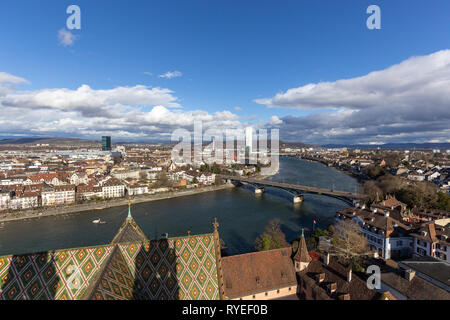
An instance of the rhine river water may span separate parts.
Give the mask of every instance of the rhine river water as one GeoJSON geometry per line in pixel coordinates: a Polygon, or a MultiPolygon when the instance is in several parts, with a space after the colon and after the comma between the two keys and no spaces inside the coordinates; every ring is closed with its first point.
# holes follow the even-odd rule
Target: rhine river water
{"type": "MultiPolygon", "coordinates": [[[[218,220],[220,237],[224,239],[229,255],[254,251],[254,242],[257,236],[262,233],[269,220],[279,218],[288,242],[298,238],[302,227],[310,231],[315,219],[319,227],[326,228],[330,225],[337,210],[349,207],[343,201],[320,195],[305,195],[303,204],[294,205],[288,195],[282,192],[268,189],[261,195],[255,195],[253,190],[244,188],[229,189],[170,199],[154,201],[132,205],[132,215],[150,240],[167,232],[170,237],[186,235],[188,230],[193,234],[211,233],[213,229],[212,222],[216,216],[218,220]]],[[[123,206],[100,210],[89,211],[80,213],[9,222],[0,225],[0,255],[15,254],[106,244],[111,241],[127,215],[127,207],[123,206]],[[107,224],[95,225],[91,221],[99,217],[107,224]]],[[[294,158],[280,157],[280,171],[270,178],[275,181],[354,192],[358,191],[358,183],[355,179],[337,170],[318,163],[294,158]]]]}

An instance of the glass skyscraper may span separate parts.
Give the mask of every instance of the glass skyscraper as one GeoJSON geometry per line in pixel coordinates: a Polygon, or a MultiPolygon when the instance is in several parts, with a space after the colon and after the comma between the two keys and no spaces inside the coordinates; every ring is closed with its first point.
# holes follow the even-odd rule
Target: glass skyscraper
{"type": "Polygon", "coordinates": [[[111,137],[109,136],[102,136],[102,151],[111,151],[111,137]]]}

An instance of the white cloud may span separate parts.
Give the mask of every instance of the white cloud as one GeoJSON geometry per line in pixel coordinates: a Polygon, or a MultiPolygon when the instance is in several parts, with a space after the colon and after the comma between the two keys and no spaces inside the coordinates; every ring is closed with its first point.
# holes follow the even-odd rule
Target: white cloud
{"type": "Polygon", "coordinates": [[[77,38],[76,36],[69,31],[63,28],[58,31],[58,42],[64,46],[72,46],[77,38]]]}
{"type": "Polygon", "coordinates": [[[279,125],[283,123],[283,121],[279,119],[279,117],[275,115],[271,117],[270,116],[269,123],[272,125],[279,125]]]}
{"type": "MultiPolygon", "coordinates": [[[[96,90],[87,85],[83,85],[75,90],[60,88],[46,89],[31,91],[18,90],[13,88],[0,98],[0,135],[29,135],[91,137],[96,137],[109,134],[117,138],[130,139],[170,139],[170,135],[175,129],[182,128],[192,131],[194,122],[201,121],[205,130],[209,128],[216,130],[232,129],[241,127],[238,116],[228,111],[223,111],[212,113],[202,110],[183,111],[172,91],[164,88],[151,88],[140,84],[133,87],[119,87],[103,90],[96,90]]],[[[7,78],[2,73],[2,80],[7,78]]],[[[12,76],[7,79],[17,79],[12,76]]]]}
{"type": "Polygon", "coordinates": [[[176,77],[181,77],[182,75],[183,74],[179,71],[169,71],[163,74],[161,74],[157,77],[162,78],[170,79],[176,77]]]}
{"type": "Polygon", "coordinates": [[[18,84],[22,83],[29,84],[29,81],[24,78],[12,75],[8,73],[4,72],[0,72],[0,83],[9,83],[18,84]]]}
{"type": "Polygon", "coordinates": [[[117,111],[124,110],[128,107],[139,105],[160,105],[168,107],[180,107],[177,101],[177,98],[173,96],[171,90],[157,87],[151,88],[141,85],[137,85],[133,87],[117,87],[112,89],[102,90],[95,90],[86,85],[82,85],[77,90],[72,90],[63,88],[51,89],[45,89],[34,91],[19,91],[8,94],[2,99],[2,105],[31,109],[40,109],[45,108],[56,109],[64,111],[78,111],[82,113],[86,116],[95,116],[101,113],[107,113],[110,115],[117,114],[117,111]]]}
{"type": "Polygon", "coordinates": [[[238,106],[237,106],[233,108],[235,109],[234,110],[238,112],[241,112],[242,110],[242,108],[238,106]]]}
{"type": "Polygon", "coordinates": [[[305,116],[288,116],[281,119],[283,123],[280,127],[280,134],[284,139],[323,144],[328,143],[369,143],[374,141],[393,142],[426,142],[432,139],[447,140],[450,135],[450,50],[444,50],[425,56],[413,57],[384,70],[372,72],[361,77],[307,85],[280,93],[271,98],[254,100],[258,103],[271,107],[302,109],[327,109],[305,116]]]}
{"type": "Polygon", "coordinates": [[[365,76],[329,82],[312,83],[301,87],[290,89],[283,93],[276,94],[273,98],[260,99],[254,100],[258,103],[271,107],[306,109],[341,108],[362,109],[377,107],[413,107],[422,109],[428,105],[434,105],[448,108],[450,101],[450,50],[444,50],[425,56],[413,57],[386,69],[369,73],[365,76]]]}

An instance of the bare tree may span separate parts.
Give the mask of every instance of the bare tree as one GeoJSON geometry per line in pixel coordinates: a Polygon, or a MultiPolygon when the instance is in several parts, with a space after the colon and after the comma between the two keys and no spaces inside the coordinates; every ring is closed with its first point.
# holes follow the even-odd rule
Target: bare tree
{"type": "Polygon", "coordinates": [[[364,190],[364,193],[368,195],[370,200],[373,202],[380,200],[379,198],[383,195],[383,191],[379,188],[375,182],[371,181],[366,181],[363,186],[364,190]]]}
{"type": "Polygon", "coordinates": [[[331,254],[337,256],[340,261],[347,263],[352,263],[357,261],[361,256],[365,256],[370,254],[368,243],[366,239],[363,235],[361,226],[359,224],[352,220],[347,219],[339,222],[333,228],[333,233],[331,241],[331,254]]]}
{"type": "Polygon", "coordinates": [[[269,221],[265,228],[265,232],[258,237],[255,242],[255,248],[257,251],[261,251],[274,249],[288,247],[289,245],[286,240],[285,235],[281,229],[281,221],[276,218],[269,221]]]}

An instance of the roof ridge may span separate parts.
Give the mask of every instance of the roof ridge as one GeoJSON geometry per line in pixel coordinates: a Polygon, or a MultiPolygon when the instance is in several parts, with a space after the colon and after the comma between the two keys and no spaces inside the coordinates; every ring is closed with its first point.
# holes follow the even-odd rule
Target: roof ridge
{"type": "Polygon", "coordinates": [[[114,255],[118,249],[118,245],[116,244],[115,244],[108,257],[100,267],[96,274],[94,276],[90,281],[90,283],[80,298],[80,300],[89,300],[91,299],[95,289],[96,289],[106,270],[114,255]]]}
{"type": "Polygon", "coordinates": [[[284,250],[288,249],[292,250],[292,247],[288,246],[290,247],[279,248],[273,249],[268,250],[256,251],[245,253],[233,255],[224,257],[225,258],[229,258],[237,256],[241,256],[257,254],[269,252],[280,250],[284,250]]]}

